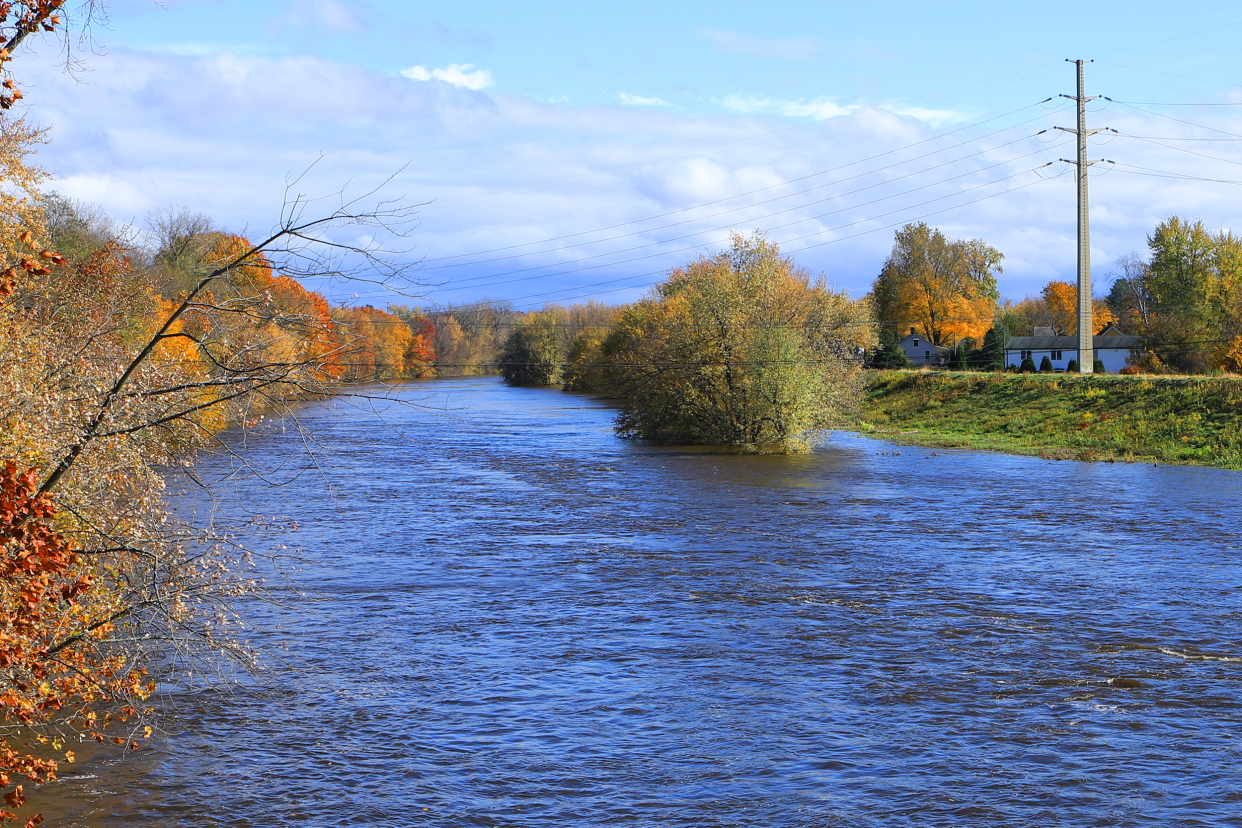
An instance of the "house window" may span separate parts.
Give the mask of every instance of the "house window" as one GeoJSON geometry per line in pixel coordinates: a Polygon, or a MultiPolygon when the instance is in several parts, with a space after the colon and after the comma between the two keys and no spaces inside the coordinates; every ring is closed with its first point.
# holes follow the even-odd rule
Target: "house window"
{"type": "Polygon", "coordinates": [[[1051,359],[1055,361],[1060,361],[1062,358],[1062,351],[1058,350],[1051,351],[1051,359]]]}
{"type": "Polygon", "coordinates": [[[1023,350],[1019,353],[1021,353],[1020,359],[1024,360],[1028,358],[1033,358],[1032,356],[1033,352],[1029,350],[1023,350]]]}
{"type": "Polygon", "coordinates": [[[920,343],[919,339],[915,338],[913,342],[914,347],[918,347],[920,343]]]}
{"type": "Polygon", "coordinates": [[[928,350],[929,351],[925,351],[925,361],[931,362],[930,361],[930,351],[928,350]]]}

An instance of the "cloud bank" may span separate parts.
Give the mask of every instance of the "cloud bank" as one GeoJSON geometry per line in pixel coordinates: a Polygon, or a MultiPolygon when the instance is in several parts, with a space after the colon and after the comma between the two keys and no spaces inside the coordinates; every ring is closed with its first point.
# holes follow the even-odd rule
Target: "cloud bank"
{"type": "MultiPolygon", "coordinates": [[[[177,203],[210,214],[229,229],[264,232],[277,220],[290,178],[310,170],[293,191],[329,199],[347,181],[360,192],[398,174],[384,192],[421,204],[421,224],[410,237],[411,259],[420,261],[429,302],[453,302],[482,297],[510,298],[520,305],[581,298],[632,300],[670,268],[727,239],[729,231],[765,230],[803,265],[857,296],[867,292],[891,245],[894,228],[921,219],[955,237],[981,238],[1006,254],[1001,293],[1018,299],[1054,278],[1072,277],[1075,268],[1073,175],[1055,160],[1072,151],[1039,129],[1072,123],[1072,112],[1032,108],[1004,119],[969,126],[987,114],[956,122],[950,134],[933,123],[948,114],[833,102],[738,95],[705,112],[654,104],[594,106],[551,103],[490,88],[491,75],[462,64],[390,75],[319,58],[157,53],[118,49],[93,59],[84,84],[64,76],[54,58],[24,63],[29,119],[52,129],[37,159],[59,178],[52,186],[69,196],[99,203],[120,220],[139,220],[151,209],[177,203]]],[[[1099,285],[1116,257],[1143,247],[1145,234],[1171,212],[1242,230],[1242,206],[1236,185],[1153,176],[1168,172],[1208,179],[1242,179],[1217,161],[1175,149],[1195,144],[1115,139],[1107,155],[1141,169],[1104,171],[1092,183],[1093,256],[1099,285]]],[[[1205,135],[1201,129],[1114,107],[1108,123],[1123,133],[1176,139],[1205,135]]],[[[1242,113],[1222,107],[1198,117],[1207,126],[1242,134],[1242,113]]],[[[1235,157],[1232,145],[1213,145],[1206,154],[1235,157]]]]}

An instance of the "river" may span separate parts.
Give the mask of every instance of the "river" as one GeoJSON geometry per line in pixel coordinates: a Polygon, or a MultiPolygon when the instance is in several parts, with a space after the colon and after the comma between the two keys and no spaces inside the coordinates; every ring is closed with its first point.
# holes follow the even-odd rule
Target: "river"
{"type": "MultiPolygon", "coordinates": [[[[86,826],[1242,826],[1242,474],[1202,468],[1074,462],[906,447],[840,433],[805,457],[756,457],[647,446],[613,436],[610,409],[594,399],[553,390],[508,388],[491,378],[405,385],[389,401],[333,401],[304,410],[321,469],[312,471],[297,431],[273,428],[246,436],[246,455],[281,486],[244,476],[224,489],[223,512],[286,515],[301,527],[288,540],[306,548],[283,606],[250,606],[280,693],[251,682],[171,698],[177,716],[153,748],[123,759],[104,755],[66,769],[63,780],[39,794],[54,824],[86,826]]],[[[203,474],[222,476],[230,460],[207,457],[203,474]]]]}

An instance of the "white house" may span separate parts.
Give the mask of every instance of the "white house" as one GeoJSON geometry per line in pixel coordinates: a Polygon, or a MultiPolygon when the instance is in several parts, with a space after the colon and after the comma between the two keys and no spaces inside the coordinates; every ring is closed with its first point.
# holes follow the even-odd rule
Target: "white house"
{"type": "Polygon", "coordinates": [[[917,366],[925,365],[934,366],[942,366],[947,365],[952,351],[946,347],[935,345],[921,335],[912,327],[909,334],[898,343],[912,365],[917,366]]]}
{"type": "MultiPolygon", "coordinates": [[[[1055,371],[1065,371],[1070,360],[1078,360],[1077,336],[1062,336],[1050,335],[1051,328],[1035,328],[1036,336],[1010,338],[1006,346],[1005,361],[1007,366],[1019,367],[1025,357],[1030,357],[1038,369],[1045,356],[1049,358],[1055,371]]],[[[1095,355],[1103,364],[1107,373],[1116,374],[1127,365],[1131,355],[1141,355],[1144,345],[1142,337],[1124,335],[1112,324],[1093,336],[1093,348],[1095,355]]]]}

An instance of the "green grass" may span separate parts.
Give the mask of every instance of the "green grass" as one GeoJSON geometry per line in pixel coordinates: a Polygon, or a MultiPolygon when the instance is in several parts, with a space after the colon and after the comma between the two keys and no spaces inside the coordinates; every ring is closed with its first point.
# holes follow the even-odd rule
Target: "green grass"
{"type": "Polygon", "coordinates": [[[1136,461],[1208,465],[1242,470],[1242,378],[1174,376],[1043,375],[930,371],[877,371],[870,374],[863,409],[861,431],[900,442],[943,447],[966,447],[1063,459],[1136,461]]]}

